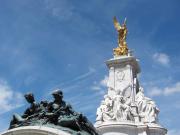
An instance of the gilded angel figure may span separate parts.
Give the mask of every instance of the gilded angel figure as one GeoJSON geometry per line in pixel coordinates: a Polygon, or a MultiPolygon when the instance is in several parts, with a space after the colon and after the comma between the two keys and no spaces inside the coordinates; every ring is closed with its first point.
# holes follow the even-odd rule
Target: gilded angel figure
{"type": "Polygon", "coordinates": [[[123,24],[122,23],[122,27],[120,24],[117,20],[115,16],[113,19],[114,25],[118,33],[118,48],[114,49],[114,54],[115,56],[126,55],[128,54],[128,50],[126,40],[127,33],[128,31],[126,25],[126,17],[123,24]]]}

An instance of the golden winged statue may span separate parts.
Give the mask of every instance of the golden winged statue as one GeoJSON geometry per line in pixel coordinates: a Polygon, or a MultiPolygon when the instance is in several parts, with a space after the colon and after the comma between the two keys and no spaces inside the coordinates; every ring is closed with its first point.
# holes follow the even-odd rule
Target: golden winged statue
{"type": "Polygon", "coordinates": [[[122,23],[122,27],[120,24],[117,20],[115,16],[113,19],[114,25],[118,33],[118,47],[114,49],[113,49],[115,57],[116,56],[128,55],[128,49],[126,41],[127,31],[128,31],[126,25],[126,17],[123,24],[122,23]]]}

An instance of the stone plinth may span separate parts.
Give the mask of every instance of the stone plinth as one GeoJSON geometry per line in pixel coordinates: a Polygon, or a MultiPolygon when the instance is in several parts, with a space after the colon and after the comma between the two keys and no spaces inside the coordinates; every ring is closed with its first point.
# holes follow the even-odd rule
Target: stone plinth
{"type": "Polygon", "coordinates": [[[111,97],[115,95],[117,95],[117,93],[120,93],[126,96],[126,97],[130,97],[133,101],[135,97],[136,86],[138,80],[137,79],[137,74],[140,73],[140,68],[138,64],[138,60],[135,57],[131,56],[120,56],[111,59],[107,61],[106,60],[106,64],[109,69],[109,77],[107,87],[109,88],[108,92],[111,97]],[[134,84],[135,82],[136,84],[134,84]]]}
{"type": "Polygon", "coordinates": [[[16,128],[9,130],[8,130],[5,132],[1,134],[0,135],[70,135],[70,134],[64,131],[53,128],[42,126],[26,126],[22,127],[16,128]]]}
{"type": "Polygon", "coordinates": [[[140,68],[138,64],[138,61],[135,57],[131,56],[118,56],[120,57],[116,57],[111,59],[107,61],[106,62],[106,66],[107,64],[108,68],[115,67],[122,67],[126,65],[131,65],[132,67],[136,72],[136,73],[140,73],[140,68]]]}
{"type": "Polygon", "coordinates": [[[160,126],[155,124],[153,125],[146,125],[142,123],[125,122],[103,122],[103,123],[99,125],[95,125],[97,130],[100,135],[165,135],[167,134],[167,130],[164,128],[160,126]]]}

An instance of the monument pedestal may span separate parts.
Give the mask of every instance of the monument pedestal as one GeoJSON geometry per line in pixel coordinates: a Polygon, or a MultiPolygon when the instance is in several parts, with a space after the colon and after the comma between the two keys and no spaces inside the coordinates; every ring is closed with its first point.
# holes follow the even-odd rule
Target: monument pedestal
{"type": "Polygon", "coordinates": [[[64,131],[58,129],[42,126],[25,126],[23,127],[16,128],[9,130],[8,130],[5,132],[0,135],[72,135],[64,131]]]}
{"type": "Polygon", "coordinates": [[[138,64],[138,60],[134,56],[128,55],[121,56],[116,56],[110,60],[106,61],[107,66],[109,69],[109,76],[107,84],[107,89],[108,87],[107,93],[101,103],[101,104],[97,110],[97,115],[95,127],[100,135],[166,135],[167,130],[158,124],[158,116],[159,110],[153,100],[145,96],[143,89],[140,85],[138,79],[138,73],[140,73],[140,68],[138,64]]]}
{"type": "Polygon", "coordinates": [[[100,135],[165,135],[167,132],[168,131],[164,128],[160,126],[155,124],[153,125],[146,125],[142,123],[125,122],[103,122],[103,123],[99,125],[95,125],[95,126],[97,130],[100,135]]]}

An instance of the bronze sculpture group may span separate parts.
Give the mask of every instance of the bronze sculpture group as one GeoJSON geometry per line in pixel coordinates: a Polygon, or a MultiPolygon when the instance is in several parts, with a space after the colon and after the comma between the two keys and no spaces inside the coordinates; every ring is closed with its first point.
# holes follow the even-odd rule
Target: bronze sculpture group
{"type": "Polygon", "coordinates": [[[51,102],[45,101],[41,101],[40,103],[36,103],[34,97],[32,93],[25,94],[25,98],[28,103],[30,103],[30,107],[27,108],[22,116],[15,114],[13,115],[13,119],[11,120],[9,129],[15,128],[23,126],[31,126],[42,125],[55,128],[59,128],[68,132],[72,134],[78,134],[97,135],[97,133],[91,122],[82,114],[74,111],[70,104],[68,104],[64,101],[63,100],[63,94],[61,90],[57,90],[52,93],[52,95],[54,99],[55,100],[51,102]]]}

